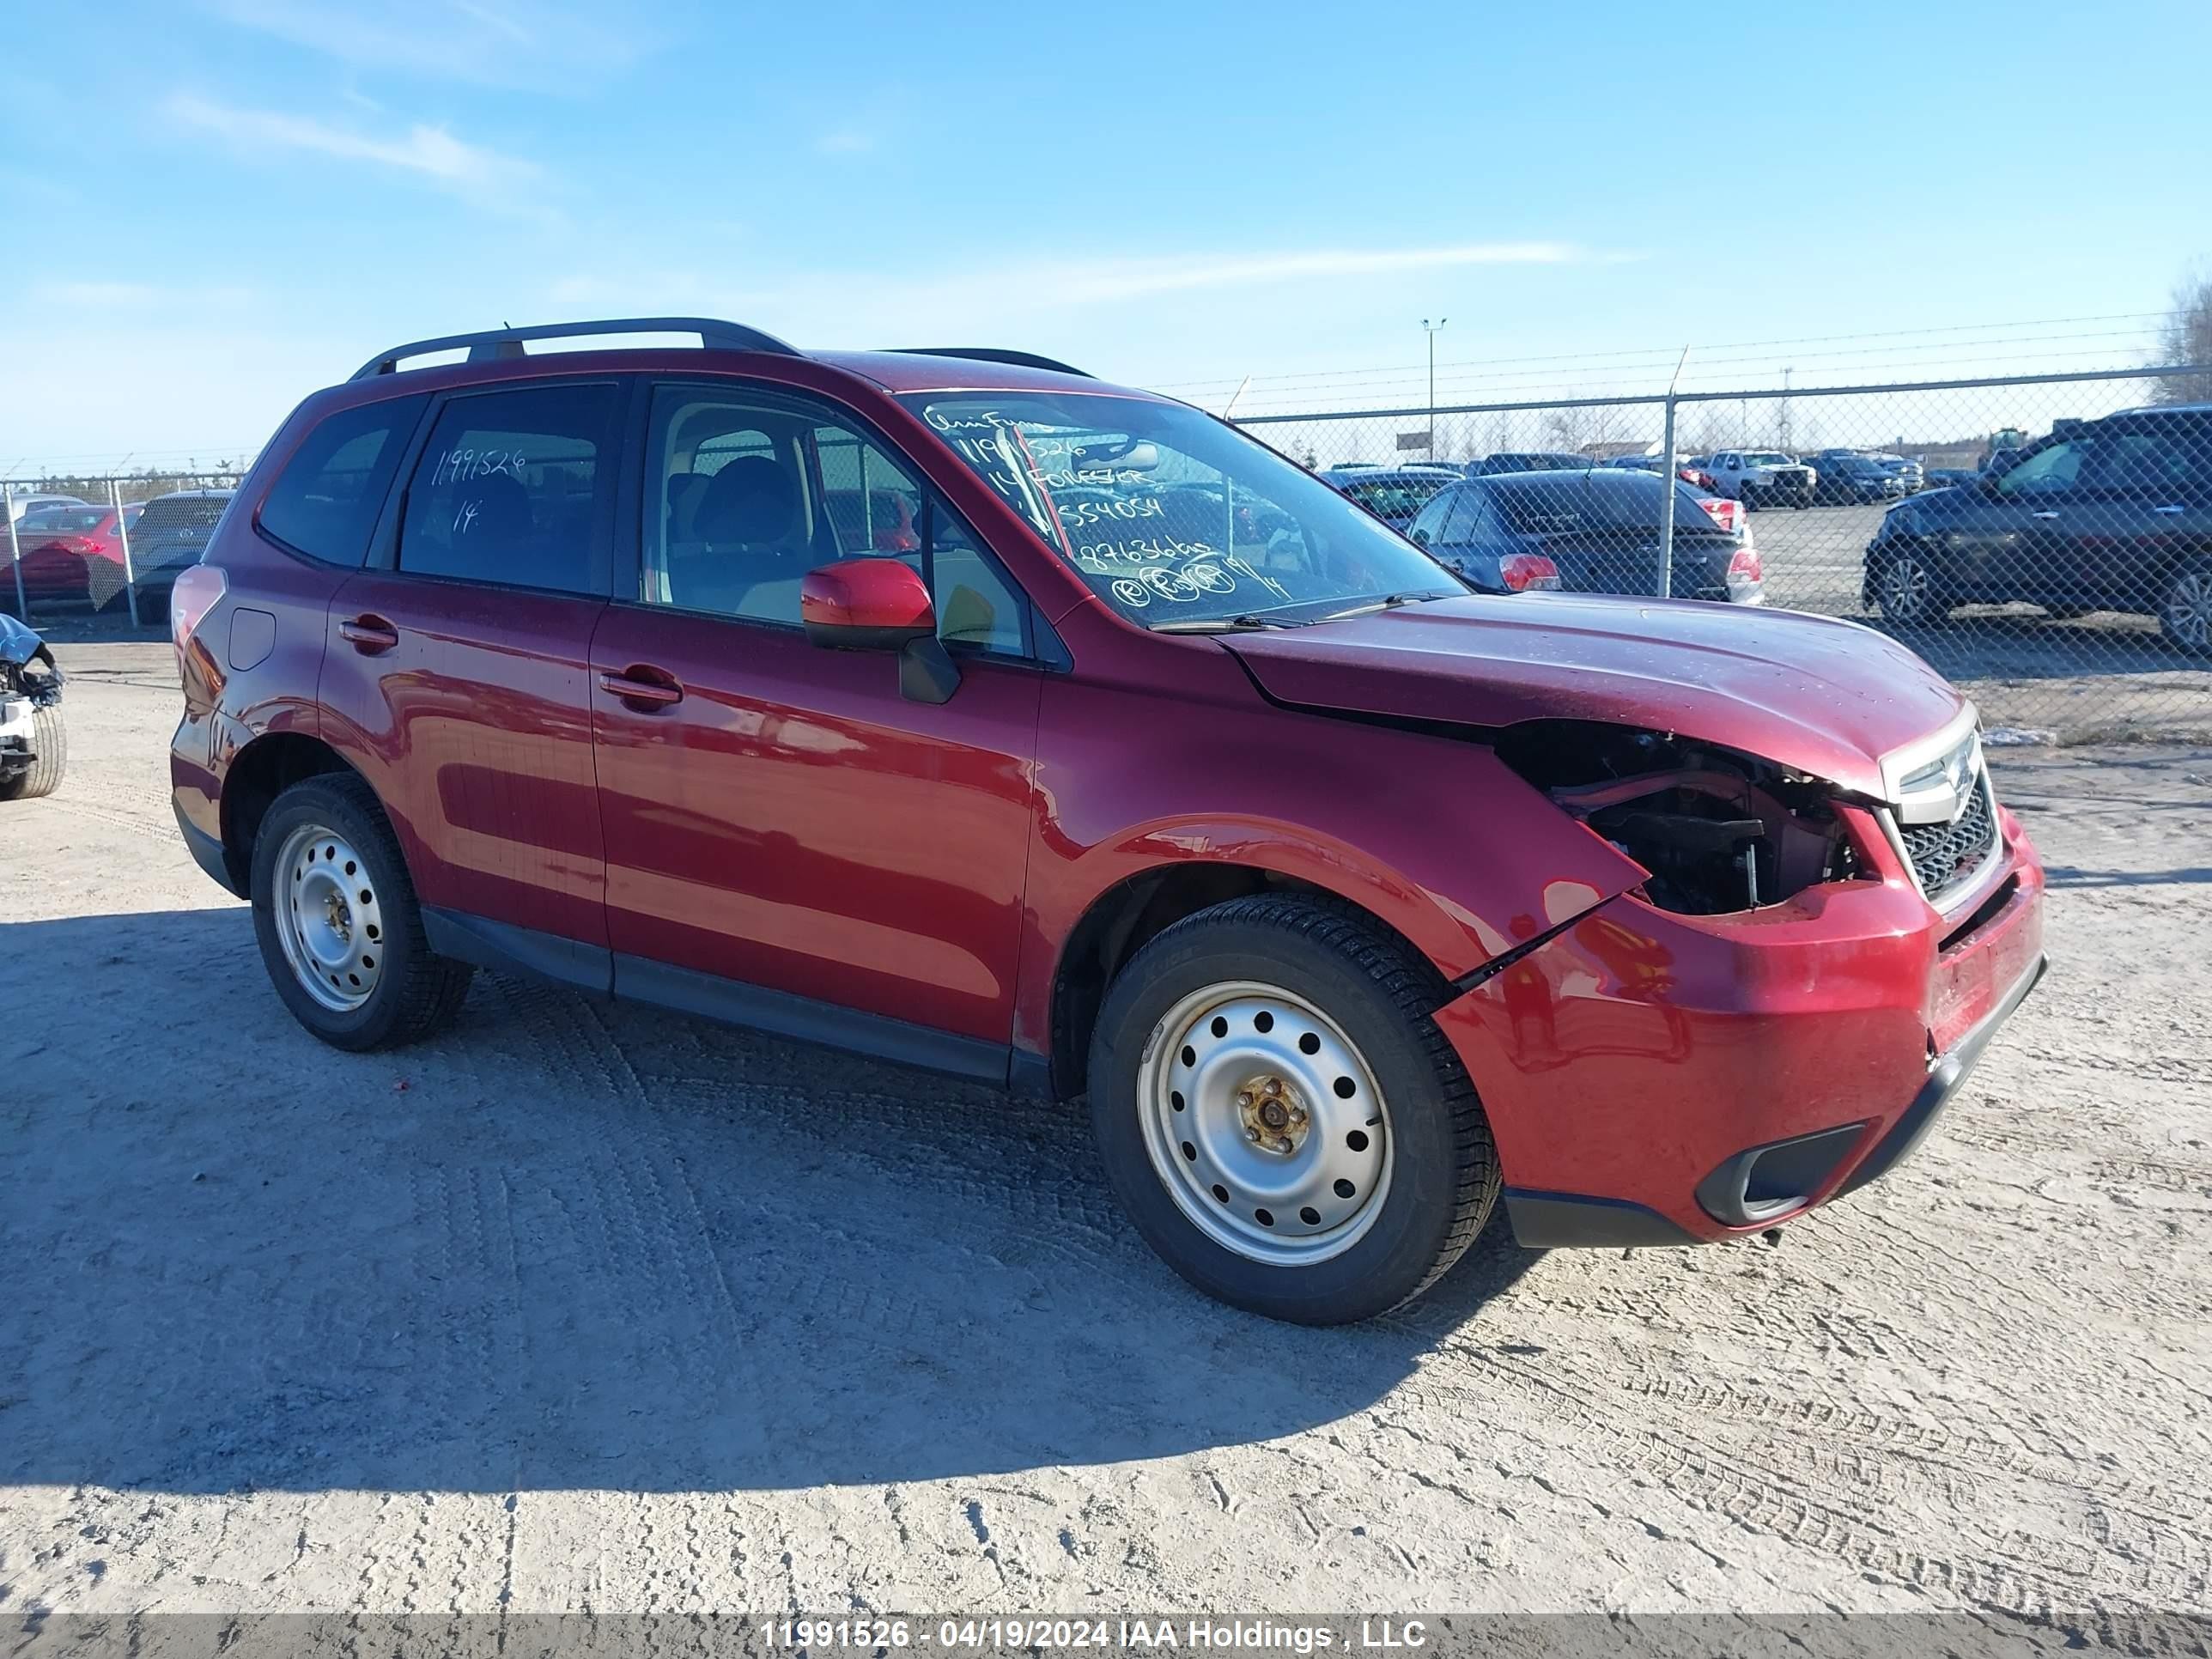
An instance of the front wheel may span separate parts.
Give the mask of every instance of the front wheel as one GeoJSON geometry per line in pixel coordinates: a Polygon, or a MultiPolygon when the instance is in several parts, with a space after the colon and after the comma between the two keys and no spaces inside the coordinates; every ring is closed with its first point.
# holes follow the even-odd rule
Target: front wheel
{"type": "Polygon", "coordinates": [[[254,844],[250,886],[258,942],[274,987],[289,1011],[310,1032],[335,1047],[357,1052],[396,1046],[430,1036],[456,1015],[473,971],[468,965],[433,955],[425,942],[419,908],[397,840],[371,790],[357,776],[334,775],[310,778],[285,790],[268,809],[254,844]]]}
{"type": "Polygon", "coordinates": [[[1151,940],[1116,977],[1100,1014],[1089,1063],[1092,1122],[1109,1182],[1139,1231],[1166,1262],[1197,1287],[1233,1305],[1280,1319],[1322,1326],[1367,1319],[1419,1294],[1467,1250],[1494,1207],[1500,1180],[1493,1142],[1469,1079],[1429,1013],[1449,991],[1433,970],[1358,913],[1321,901],[1267,895],[1231,901],[1188,917],[1151,940]]]}
{"type": "Polygon", "coordinates": [[[2170,642],[2191,654],[2203,654],[2212,650],[2212,559],[2185,564],[2175,570],[2169,579],[2160,601],[2160,619],[2162,630],[2170,642]]]}

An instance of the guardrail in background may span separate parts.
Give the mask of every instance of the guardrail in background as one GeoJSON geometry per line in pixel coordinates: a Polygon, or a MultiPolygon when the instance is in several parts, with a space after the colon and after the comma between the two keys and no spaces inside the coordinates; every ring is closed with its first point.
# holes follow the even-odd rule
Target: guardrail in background
{"type": "MultiPolygon", "coordinates": [[[[1455,492],[1481,501],[1460,518],[1449,500],[1407,529],[1556,550],[1567,585],[1663,598],[1748,593],[1708,552],[1720,527],[1697,501],[1709,493],[1739,501],[1767,604],[1863,621],[1899,637],[1974,696],[1996,735],[2212,738],[2212,413],[2173,422],[2140,422],[2131,436],[2094,429],[2045,447],[2017,478],[2008,476],[2013,456],[2067,420],[2089,421],[2205,385],[2212,369],[2190,367],[1565,398],[1233,416],[1237,423],[1316,470],[1371,468],[1401,520],[1417,498],[1466,474],[1552,466],[1508,485],[1455,492]],[[1641,490],[1638,522],[1607,522],[1623,495],[1591,493],[1583,470],[1626,465],[1659,473],[1668,454],[1698,478],[1690,493],[1641,490]]],[[[1337,471],[1340,483],[1363,495],[1357,474],[1337,471]]]]}

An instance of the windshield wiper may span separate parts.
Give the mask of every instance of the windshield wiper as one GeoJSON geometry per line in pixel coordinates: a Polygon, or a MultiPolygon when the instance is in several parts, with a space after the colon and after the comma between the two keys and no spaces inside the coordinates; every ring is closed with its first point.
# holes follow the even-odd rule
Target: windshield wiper
{"type": "Polygon", "coordinates": [[[1231,617],[1165,621],[1152,626],[1152,632],[1172,632],[1232,631],[1273,629],[1292,629],[1310,625],[1307,623],[1261,613],[1241,613],[1231,617]]]}
{"type": "Polygon", "coordinates": [[[1455,597],[1455,593],[1449,590],[1423,589],[1395,592],[1340,611],[1329,613],[1315,620],[1323,623],[1366,615],[1425,600],[1455,597]]]}

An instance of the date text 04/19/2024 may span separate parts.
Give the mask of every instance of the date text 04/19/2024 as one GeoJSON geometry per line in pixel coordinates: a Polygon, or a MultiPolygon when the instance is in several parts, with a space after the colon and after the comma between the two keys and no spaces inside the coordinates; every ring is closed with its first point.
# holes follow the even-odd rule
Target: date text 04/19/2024
{"type": "Polygon", "coordinates": [[[1428,1643],[1422,1621],[1367,1617],[1336,1624],[1299,1624],[1255,1619],[1188,1620],[1057,1617],[914,1620],[897,1618],[793,1619],[760,1623],[757,1631],[764,1644],[793,1650],[933,1648],[944,1651],[1050,1649],[1145,1650],[1189,1649],[1213,1652],[1275,1651],[1304,1656],[1332,1650],[1418,1650],[1428,1643]]]}

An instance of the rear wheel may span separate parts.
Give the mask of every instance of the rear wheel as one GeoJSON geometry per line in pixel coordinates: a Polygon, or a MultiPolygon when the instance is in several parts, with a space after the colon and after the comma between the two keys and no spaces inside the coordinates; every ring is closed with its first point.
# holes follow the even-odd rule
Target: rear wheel
{"type": "Polygon", "coordinates": [[[1243,1309],[1300,1322],[1328,1325],[1371,1317],[1421,1292],[1466,1251],[1493,1208],[1500,1182],[1493,1144],[1469,1079],[1429,1014],[1449,989],[1431,969],[1359,914],[1314,900],[1266,896],[1231,901],[1183,920],[1148,943],[1115,980],[1099,1018],[1089,1066],[1092,1121],[1109,1182],[1139,1231],[1169,1264],[1200,1289],[1243,1309]]]}
{"type": "Polygon", "coordinates": [[[1925,627],[1948,617],[1950,606],[1942,597],[1931,567],[1917,550],[1906,547],[1887,555],[1875,576],[1875,600],[1885,620],[1901,628],[1925,627]]]}
{"type": "Polygon", "coordinates": [[[0,800],[16,800],[51,796],[59,787],[66,772],[68,741],[58,702],[33,709],[32,742],[33,757],[27,764],[0,768],[0,800]]]}
{"type": "Polygon", "coordinates": [[[258,939],[267,970],[282,1000],[304,1027],[334,1047],[359,1051],[396,1046],[427,1037],[451,1021],[464,999],[473,969],[431,953],[424,939],[419,908],[396,838],[368,787],[356,777],[325,775],[295,785],[277,798],[262,823],[253,851],[250,885],[258,939]]]}
{"type": "Polygon", "coordinates": [[[2201,560],[2179,566],[2170,576],[2160,600],[2160,617],[2161,629],[2169,641],[2183,650],[2197,655],[2212,652],[2212,560],[2201,560]]]}

